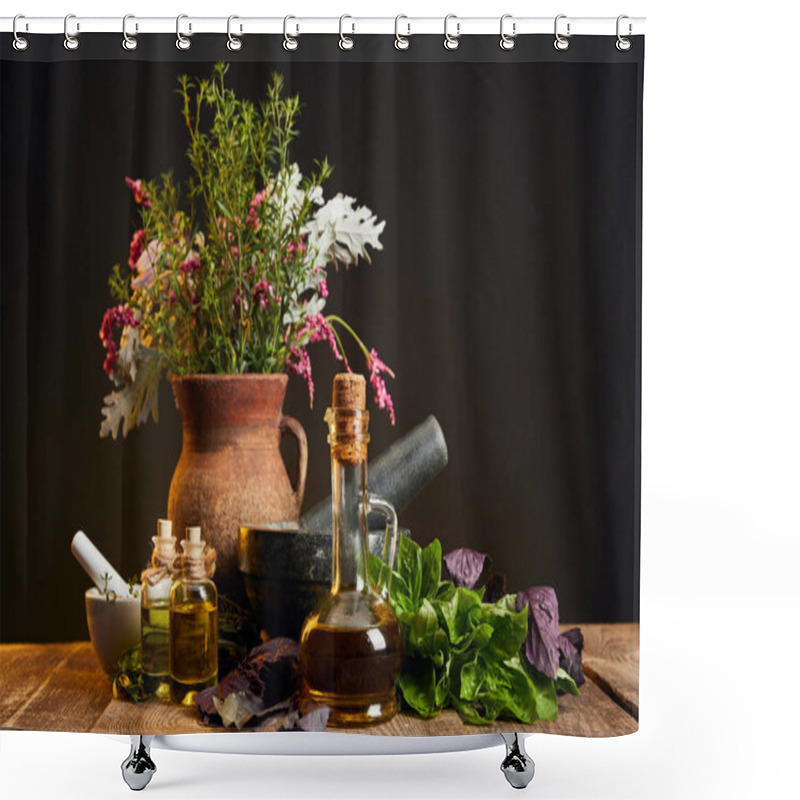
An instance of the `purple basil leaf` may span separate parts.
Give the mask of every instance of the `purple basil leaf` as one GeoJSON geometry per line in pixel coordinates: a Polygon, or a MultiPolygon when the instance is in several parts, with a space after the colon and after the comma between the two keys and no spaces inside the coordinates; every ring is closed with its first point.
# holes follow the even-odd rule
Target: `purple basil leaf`
{"type": "Polygon", "coordinates": [[[584,642],[583,636],[580,628],[575,627],[563,632],[559,638],[559,646],[561,653],[560,665],[573,679],[578,687],[586,682],[582,667],[581,659],[584,642]]]}
{"type": "Polygon", "coordinates": [[[249,682],[250,690],[261,698],[267,708],[289,697],[295,690],[295,675],[298,656],[298,644],[291,639],[279,637],[271,640],[251,650],[241,669],[249,682]]]}
{"type": "Polygon", "coordinates": [[[585,682],[585,678],[582,667],[581,660],[582,636],[579,629],[575,628],[560,635],[558,640],[559,644],[560,656],[559,666],[566,671],[568,675],[572,678],[577,686],[581,686],[585,682]],[[580,649],[575,645],[573,636],[567,636],[577,630],[580,641],[580,649]]]}
{"type": "Polygon", "coordinates": [[[494,603],[501,599],[506,593],[506,580],[505,575],[494,573],[487,578],[485,590],[484,602],[489,603],[494,603]]]}
{"type": "Polygon", "coordinates": [[[473,589],[481,577],[487,556],[469,548],[459,548],[447,554],[443,558],[455,587],[463,587],[469,589],[473,589]]]}
{"type": "Polygon", "coordinates": [[[525,653],[528,661],[537,670],[547,676],[556,679],[559,663],[559,637],[558,604],[555,592],[552,587],[532,587],[517,594],[516,601],[516,610],[520,611],[528,605],[528,631],[525,643],[525,653]]]}
{"type": "Polygon", "coordinates": [[[215,705],[213,701],[217,694],[218,686],[212,686],[197,693],[195,697],[195,703],[200,711],[203,722],[207,724],[213,721],[219,723],[219,716],[215,705]]]}

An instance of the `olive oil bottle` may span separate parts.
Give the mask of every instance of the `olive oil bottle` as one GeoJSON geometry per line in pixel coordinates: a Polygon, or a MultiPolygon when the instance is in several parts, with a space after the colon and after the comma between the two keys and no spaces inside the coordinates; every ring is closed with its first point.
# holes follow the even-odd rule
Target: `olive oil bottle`
{"type": "Polygon", "coordinates": [[[179,571],[179,562],[176,546],[176,540],[172,535],[172,524],[169,520],[159,519],[158,523],[157,536],[153,537],[154,548],[150,567],[142,572],[141,629],[141,657],[144,689],[149,696],[162,700],[169,700],[169,597],[173,581],[179,571]]]}
{"type": "Polygon", "coordinates": [[[202,540],[200,527],[187,527],[185,540],[181,543],[183,550],[183,575],[173,583],[169,597],[169,676],[171,700],[175,703],[191,703],[197,692],[218,683],[218,603],[216,586],[206,573],[206,543],[202,540]]]}
{"type": "Polygon", "coordinates": [[[400,674],[404,652],[403,637],[398,621],[387,602],[370,583],[368,569],[368,511],[379,511],[388,518],[387,536],[391,535],[393,561],[397,534],[397,518],[391,504],[367,494],[367,452],[369,415],[365,410],[365,382],[363,377],[347,373],[335,377],[332,407],[326,413],[331,449],[333,516],[333,563],[331,591],[317,606],[304,623],[300,643],[300,663],[306,690],[312,699],[331,708],[328,724],[332,726],[369,725],[388,720],[397,713],[396,682],[400,674]]]}

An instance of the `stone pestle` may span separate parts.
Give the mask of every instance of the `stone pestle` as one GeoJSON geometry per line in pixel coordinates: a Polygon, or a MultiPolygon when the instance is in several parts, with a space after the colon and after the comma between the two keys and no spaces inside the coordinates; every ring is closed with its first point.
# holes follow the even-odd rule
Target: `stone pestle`
{"type": "MultiPolygon", "coordinates": [[[[448,464],[448,452],[443,432],[438,420],[430,414],[418,425],[368,464],[368,489],[370,494],[374,494],[390,502],[398,513],[448,464]]],[[[307,530],[332,530],[332,514],[331,497],[328,496],[304,514],[299,521],[299,528],[307,530]]],[[[370,529],[380,527],[385,523],[381,515],[370,515],[370,529]]]]}

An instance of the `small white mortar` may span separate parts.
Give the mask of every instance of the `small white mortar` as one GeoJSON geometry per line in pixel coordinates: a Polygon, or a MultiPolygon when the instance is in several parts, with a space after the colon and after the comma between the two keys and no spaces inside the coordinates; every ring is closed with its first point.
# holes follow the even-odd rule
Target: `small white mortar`
{"type": "Polygon", "coordinates": [[[127,650],[140,643],[141,631],[141,588],[136,593],[136,598],[129,595],[118,596],[111,602],[95,587],[86,590],[85,597],[87,620],[90,637],[94,650],[102,668],[108,675],[112,672],[120,656],[127,650]]]}

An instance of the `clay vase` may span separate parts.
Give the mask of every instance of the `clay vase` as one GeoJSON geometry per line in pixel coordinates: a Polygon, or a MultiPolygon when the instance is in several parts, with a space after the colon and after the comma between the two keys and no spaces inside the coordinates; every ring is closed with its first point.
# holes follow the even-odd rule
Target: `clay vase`
{"type": "Polygon", "coordinates": [[[247,603],[243,582],[238,570],[239,525],[297,521],[304,494],[307,468],[307,439],[301,423],[281,413],[288,379],[286,374],[247,374],[242,375],[194,375],[172,379],[173,390],[182,420],[182,451],[170,484],[168,513],[177,537],[182,538],[186,526],[201,525],[204,539],[217,550],[217,563],[214,578],[218,591],[241,605],[247,603]],[[281,437],[288,432],[298,440],[298,464],[294,484],[290,481],[280,450],[281,437]]]}

